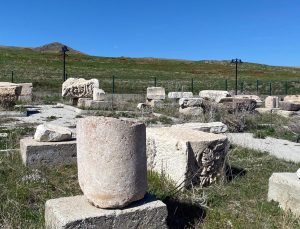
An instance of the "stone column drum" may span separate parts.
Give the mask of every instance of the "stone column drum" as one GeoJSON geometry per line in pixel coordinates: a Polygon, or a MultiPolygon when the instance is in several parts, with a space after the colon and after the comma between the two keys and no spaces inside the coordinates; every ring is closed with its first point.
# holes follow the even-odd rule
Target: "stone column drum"
{"type": "Polygon", "coordinates": [[[142,199],[146,193],[147,185],[147,170],[146,147],[146,128],[144,124],[127,121],[113,118],[103,117],[86,117],[78,121],[77,126],[77,150],[78,172],[78,178],[80,186],[86,198],[94,205],[101,208],[121,208],[126,206],[132,202],[142,199]]]}

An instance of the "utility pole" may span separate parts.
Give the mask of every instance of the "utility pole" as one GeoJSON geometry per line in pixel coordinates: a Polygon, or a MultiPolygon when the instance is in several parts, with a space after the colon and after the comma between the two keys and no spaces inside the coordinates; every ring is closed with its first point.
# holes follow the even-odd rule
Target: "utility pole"
{"type": "Polygon", "coordinates": [[[68,46],[63,45],[65,46],[62,46],[61,52],[63,53],[63,81],[67,80],[66,79],[66,52],[70,50],[66,47],[68,46]]]}
{"type": "Polygon", "coordinates": [[[232,59],[231,62],[231,63],[235,63],[235,74],[236,72],[235,77],[235,95],[237,95],[238,87],[238,64],[244,63],[241,61],[241,59],[234,58],[236,59],[232,59]]]}

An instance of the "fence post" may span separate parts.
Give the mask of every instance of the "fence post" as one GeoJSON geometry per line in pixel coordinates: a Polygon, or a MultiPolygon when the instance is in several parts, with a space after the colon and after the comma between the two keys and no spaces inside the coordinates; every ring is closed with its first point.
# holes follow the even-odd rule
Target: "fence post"
{"type": "Polygon", "coordinates": [[[256,80],[256,93],[258,96],[259,92],[259,80],[256,80]]]}
{"type": "Polygon", "coordinates": [[[244,86],[244,82],[242,80],[241,85],[241,93],[243,93],[244,86]]]}
{"type": "Polygon", "coordinates": [[[11,74],[11,81],[13,84],[14,80],[14,71],[12,71],[11,74]]]}
{"type": "Polygon", "coordinates": [[[112,92],[114,95],[115,91],[115,77],[113,74],[112,85],[112,92]]]}
{"type": "Polygon", "coordinates": [[[194,91],[194,81],[192,77],[191,84],[191,90],[193,94],[194,91]]]}
{"type": "Polygon", "coordinates": [[[157,84],[157,79],[158,78],[154,77],[154,85],[156,88],[157,84]]]}
{"type": "Polygon", "coordinates": [[[225,91],[228,91],[228,81],[229,80],[225,79],[225,91]]]}
{"type": "Polygon", "coordinates": [[[68,74],[66,72],[66,75],[65,80],[69,79],[68,78],[68,74]]]}
{"type": "Polygon", "coordinates": [[[272,82],[270,80],[269,85],[269,94],[271,97],[272,93],[272,82]]]}
{"type": "Polygon", "coordinates": [[[288,81],[285,81],[285,95],[288,95],[288,81]]]}

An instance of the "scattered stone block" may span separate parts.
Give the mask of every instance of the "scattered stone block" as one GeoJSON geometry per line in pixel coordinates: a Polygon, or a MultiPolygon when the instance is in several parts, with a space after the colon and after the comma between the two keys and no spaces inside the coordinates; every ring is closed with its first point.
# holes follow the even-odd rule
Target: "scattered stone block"
{"type": "Polygon", "coordinates": [[[297,216],[300,216],[300,181],[297,176],[296,173],[273,173],[269,180],[268,199],[269,201],[273,200],[277,202],[279,202],[279,206],[283,209],[285,210],[289,210],[297,216]]]}
{"type": "Polygon", "coordinates": [[[98,88],[94,88],[93,93],[93,100],[101,101],[105,100],[105,94],[104,90],[98,88]]]}
{"type": "Polygon", "coordinates": [[[266,96],[265,103],[265,108],[279,108],[279,97],[277,96],[268,96],[267,98],[266,96]]]}
{"type": "Polygon", "coordinates": [[[228,97],[220,99],[219,103],[229,111],[251,111],[255,110],[256,106],[256,101],[253,99],[245,98],[228,97]]]}
{"type": "Polygon", "coordinates": [[[279,108],[286,111],[299,111],[300,109],[300,101],[299,103],[288,101],[279,101],[279,108]]]}
{"type": "Polygon", "coordinates": [[[170,99],[174,99],[189,98],[193,98],[193,93],[191,92],[169,92],[168,94],[168,98],[170,99]]]}
{"type": "Polygon", "coordinates": [[[251,99],[255,100],[257,107],[260,107],[262,105],[262,101],[260,97],[256,95],[235,95],[232,97],[240,99],[251,99]]]}
{"type": "Polygon", "coordinates": [[[179,187],[188,187],[192,185],[197,185],[206,186],[224,177],[224,173],[225,157],[227,153],[229,144],[227,137],[225,135],[208,133],[185,128],[171,127],[164,127],[160,128],[147,128],[147,158],[148,170],[152,170],[164,174],[174,181],[179,187]]]}
{"type": "Polygon", "coordinates": [[[179,106],[183,108],[190,107],[201,107],[203,104],[203,98],[183,98],[179,99],[179,106]]]}
{"type": "Polygon", "coordinates": [[[93,100],[89,98],[80,98],[79,97],[77,106],[84,109],[104,110],[108,110],[112,109],[112,101],[105,101],[97,100],[93,100]]]}
{"type": "Polygon", "coordinates": [[[42,124],[37,126],[36,131],[34,136],[34,140],[41,142],[57,142],[71,140],[72,138],[72,133],[70,129],[65,127],[55,125],[51,124],[42,124]]]}
{"type": "Polygon", "coordinates": [[[216,134],[225,133],[228,129],[227,125],[221,122],[213,122],[205,123],[193,122],[191,123],[186,123],[173,125],[173,127],[184,128],[196,130],[206,132],[214,133],[216,134]]]}
{"type": "Polygon", "coordinates": [[[0,82],[0,107],[4,108],[5,109],[12,108],[15,104],[19,97],[21,92],[21,87],[20,85],[7,82],[0,82]]]}
{"type": "Polygon", "coordinates": [[[144,103],[138,103],[137,108],[140,110],[146,109],[152,106],[148,105],[150,104],[144,103]]]}
{"type": "Polygon", "coordinates": [[[184,115],[193,116],[198,116],[203,115],[204,112],[203,108],[199,107],[191,107],[181,108],[180,106],[179,110],[179,114],[180,113],[184,115]]]}
{"type": "Polygon", "coordinates": [[[156,108],[154,107],[159,108],[163,108],[164,106],[164,102],[163,100],[159,100],[154,99],[150,100],[147,100],[146,104],[151,107],[156,108]]]}
{"type": "Polygon", "coordinates": [[[126,121],[118,119],[106,117],[91,117],[82,118],[78,120],[77,127],[78,178],[80,186],[84,194],[93,205],[102,208],[121,208],[126,206],[132,202],[142,199],[146,193],[147,187],[147,173],[146,150],[146,129],[144,124],[126,121]]]}
{"type": "Polygon", "coordinates": [[[166,219],[168,214],[166,205],[162,202],[148,195],[144,199],[136,202],[123,209],[103,209],[97,208],[91,205],[84,196],[74,196],[48,200],[45,206],[45,228],[50,229],[77,228],[92,228],[105,229],[110,228],[114,229],[127,228],[167,228],[166,219]]]}
{"type": "Polygon", "coordinates": [[[222,98],[231,97],[231,96],[228,91],[216,90],[203,90],[199,92],[199,96],[202,98],[210,99],[211,100],[217,103],[219,103],[219,102],[222,98]]]}
{"type": "Polygon", "coordinates": [[[164,100],[165,98],[165,89],[162,87],[148,87],[147,90],[147,99],[150,100],[164,100]]]}
{"type": "Polygon", "coordinates": [[[31,138],[25,138],[20,140],[20,151],[23,163],[27,166],[31,166],[33,167],[42,165],[49,166],[60,165],[71,164],[76,163],[76,140],[61,142],[38,142],[31,138]]]}
{"type": "Polygon", "coordinates": [[[77,98],[92,98],[93,96],[93,92],[94,88],[99,88],[99,81],[96,79],[86,80],[82,78],[68,78],[62,85],[62,96],[64,97],[77,98]]]}
{"type": "Polygon", "coordinates": [[[284,97],[284,101],[293,102],[295,102],[300,103],[300,95],[288,95],[284,97]]]}
{"type": "Polygon", "coordinates": [[[32,101],[32,96],[33,84],[31,83],[21,83],[17,85],[20,85],[22,87],[21,90],[20,96],[18,98],[19,101],[25,101],[29,102],[32,101]]]}

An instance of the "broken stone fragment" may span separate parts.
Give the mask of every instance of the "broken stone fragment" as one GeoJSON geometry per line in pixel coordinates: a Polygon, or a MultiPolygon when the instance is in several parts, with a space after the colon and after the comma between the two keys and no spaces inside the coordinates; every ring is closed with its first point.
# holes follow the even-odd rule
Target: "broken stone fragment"
{"type": "Polygon", "coordinates": [[[168,94],[168,98],[171,99],[176,99],[187,98],[191,98],[193,97],[193,93],[191,92],[169,92],[168,94]]]}
{"type": "Polygon", "coordinates": [[[93,92],[94,88],[99,88],[99,83],[98,79],[94,79],[86,80],[82,78],[68,78],[62,85],[62,96],[64,97],[77,98],[92,98],[93,96],[93,92]]]}
{"type": "Polygon", "coordinates": [[[41,142],[55,142],[71,140],[72,138],[72,133],[70,129],[65,127],[55,125],[51,124],[40,124],[36,129],[35,135],[34,136],[34,140],[41,142]]]}
{"type": "Polygon", "coordinates": [[[198,107],[202,106],[203,102],[203,98],[181,98],[179,101],[179,106],[183,108],[190,107],[198,107]]]}
{"type": "Polygon", "coordinates": [[[147,90],[147,99],[150,100],[164,100],[165,98],[165,88],[161,87],[148,87],[147,90]]]}
{"type": "Polygon", "coordinates": [[[94,87],[93,94],[93,100],[99,101],[103,101],[105,98],[105,91],[103,89],[95,88],[94,87]]]}
{"type": "Polygon", "coordinates": [[[268,96],[267,98],[266,96],[265,103],[265,108],[279,108],[279,97],[277,96],[268,96]]]}

